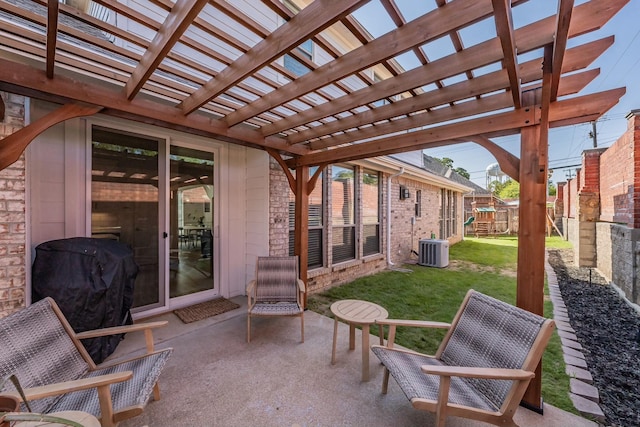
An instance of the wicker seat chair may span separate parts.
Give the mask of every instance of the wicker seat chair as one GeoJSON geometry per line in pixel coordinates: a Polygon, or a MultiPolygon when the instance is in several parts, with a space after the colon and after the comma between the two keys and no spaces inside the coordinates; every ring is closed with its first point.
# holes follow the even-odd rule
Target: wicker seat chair
{"type": "Polygon", "coordinates": [[[299,279],[298,268],[298,256],[288,256],[286,257],[259,257],[256,266],[256,279],[248,283],[246,291],[248,296],[247,334],[247,342],[251,341],[251,318],[255,316],[271,317],[276,316],[290,316],[301,317],[301,341],[304,342],[304,310],[302,297],[305,292],[305,283],[299,279]]]}
{"type": "Polygon", "coordinates": [[[382,320],[375,323],[390,326],[387,346],[372,345],[372,350],[385,366],[382,390],[383,394],[387,393],[389,374],[394,378],[414,408],[436,413],[436,426],[443,427],[447,416],[458,416],[504,426],[516,426],[512,418],[527,388],[555,326],[554,322],[475,291],[469,290],[451,325],[446,323],[408,320],[382,320]],[[449,329],[434,357],[403,349],[393,348],[397,326],[410,326],[449,329]]]}
{"type": "MultiPolygon", "coordinates": [[[[121,421],[141,414],[152,394],[157,401],[160,397],[157,380],[172,349],[153,351],[153,340],[152,329],[166,325],[166,321],[139,324],[75,333],[52,298],[45,298],[28,307],[0,320],[0,379],[15,374],[23,387],[31,409],[39,414],[73,410],[87,412],[99,418],[102,426],[115,426],[121,421]],[[147,354],[115,364],[105,363],[97,367],[79,340],[144,330],[146,336],[147,354]]],[[[6,384],[0,394],[9,394],[20,397],[12,385],[6,384]]]]}

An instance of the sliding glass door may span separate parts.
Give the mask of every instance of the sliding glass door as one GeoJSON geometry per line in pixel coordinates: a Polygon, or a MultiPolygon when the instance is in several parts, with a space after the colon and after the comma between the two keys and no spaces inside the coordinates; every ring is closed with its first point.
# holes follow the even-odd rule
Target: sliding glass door
{"type": "Polygon", "coordinates": [[[91,236],[95,238],[111,239],[126,243],[133,249],[135,262],[140,267],[134,288],[134,312],[165,307],[176,307],[214,296],[218,292],[214,285],[215,249],[213,230],[216,216],[214,199],[214,153],[175,145],[169,146],[167,139],[150,137],[95,125],[91,127],[91,236]]]}
{"type": "Polygon", "coordinates": [[[134,308],[164,306],[164,293],[161,288],[160,263],[161,259],[159,205],[160,201],[159,172],[159,155],[160,145],[165,141],[93,125],[92,131],[91,228],[91,236],[95,238],[111,239],[126,243],[133,249],[135,261],[139,268],[134,288],[134,308]]]}
{"type": "Polygon", "coordinates": [[[214,254],[213,227],[215,214],[214,209],[214,153],[176,146],[170,146],[170,177],[169,181],[170,201],[170,241],[169,280],[170,298],[177,298],[214,289],[214,254]]]}

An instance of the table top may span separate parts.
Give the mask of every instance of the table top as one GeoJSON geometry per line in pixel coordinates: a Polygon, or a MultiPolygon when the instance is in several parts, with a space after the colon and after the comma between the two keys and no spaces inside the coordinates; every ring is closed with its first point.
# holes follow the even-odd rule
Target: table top
{"type": "Polygon", "coordinates": [[[341,300],[333,303],[330,308],[333,314],[338,318],[350,323],[361,324],[373,324],[376,319],[385,319],[389,316],[387,310],[380,306],[371,302],[360,300],[341,300]]]}

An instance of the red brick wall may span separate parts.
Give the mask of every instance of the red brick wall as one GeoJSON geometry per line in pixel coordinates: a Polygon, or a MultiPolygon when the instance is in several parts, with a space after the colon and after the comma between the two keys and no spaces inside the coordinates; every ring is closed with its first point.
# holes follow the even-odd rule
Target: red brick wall
{"type": "Polygon", "coordinates": [[[600,221],[623,223],[635,228],[638,220],[634,220],[634,189],[640,186],[635,184],[638,180],[636,162],[640,155],[637,151],[635,142],[640,136],[633,134],[638,134],[638,118],[634,116],[628,123],[627,132],[602,154],[601,159],[600,188],[601,195],[600,200],[601,210],[600,221]]]}
{"type": "Polygon", "coordinates": [[[595,193],[599,193],[600,183],[600,159],[602,154],[606,149],[601,149],[585,150],[582,155],[582,167],[580,173],[580,191],[595,193]]]}
{"type": "MultiPolygon", "coordinates": [[[[24,155],[16,162],[0,172],[0,317],[3,317],[25,306],[26,279],[25,274],[25,248],[26,244],[25,225],[25,164],[24,155]]],[[[24,127],[24,115],[25,103],[23,97],[4,93],[0,93],[6,108],[4,120],[0,122],[0,140],[24,127]]]]}
{"type": "Polygon", "coordinates": [[[568,181],[568,190],[567,194],[568,198],[567,209],[567,217],[572,218],[576,218],[576,212],[577,190],[578,186],[577,186],[579,179],[577,177],[568,181]]]}

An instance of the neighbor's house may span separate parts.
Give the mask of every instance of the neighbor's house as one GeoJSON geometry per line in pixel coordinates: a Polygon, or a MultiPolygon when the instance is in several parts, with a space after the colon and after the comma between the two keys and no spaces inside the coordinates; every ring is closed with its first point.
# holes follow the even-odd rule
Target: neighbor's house
{"type": "MultiPolygon", "coordinates": [[[[31,268],[39,243],[78,236],[115,239],[130,245],[140,269],[136,283],[135,312],[139,315],[152,315],[218,296],[231,297],[244,295],[246,283],[254,274],[256,256],[292,254],[292,196],[280,165],[264,151],[145,124],[99,115],[68,120],[45,131],[31,143],[20,160],[0,172],[0,317],[30,302],[31,268]]],[[[425,168],[423,161],[411,161],[410,156],[396,156],[332,165],[325,168],[310,198],[309,221],[309,291],[314,292],[384,269],[390,263],[400,263],[410,258],[418,239],[434,234],[453,243],[462,239],[463,208],[462,197],[469,187],[425,168]]],[[[52,110],[55,105],[2,92],[6,110],[0,126],[0,138],[9,135],[52,110]]],[[[247,1],[243,6],[267,28],[275,29],[281,18],[256,2],[247,1]]],[[[123,17],[107,18],[130,33],[141,34],[146,29],[123,17]]],[[[281,65],[295,74],[305,72],[300,63],[285,55],[281,65]]],[[[299,48],[311,58],[322,53],[310,43],[299,48]]],[[[372,79],[384,78],[386,70],[374,71],[372,79]]],[[[211,21],[227,27],[233,23],[217,22],[214,15],[211,21]]],[[[334,34],[343,43],[348,44],[350,39],[334,34]]]]}

